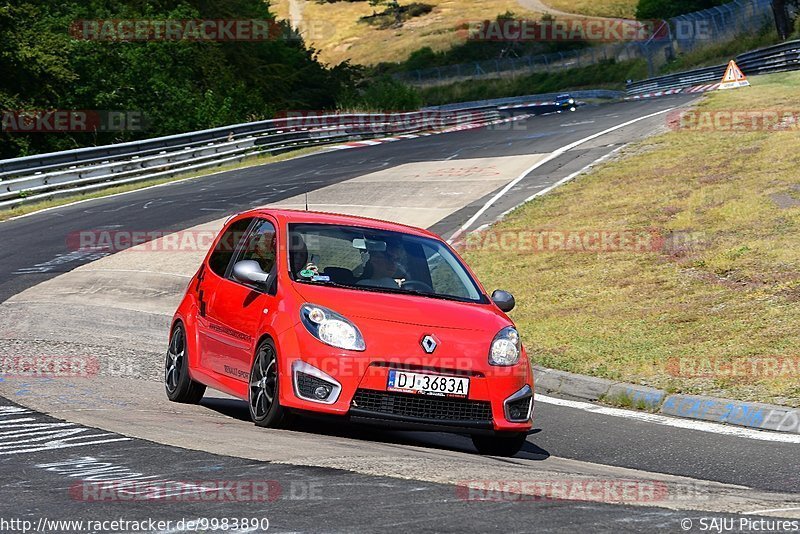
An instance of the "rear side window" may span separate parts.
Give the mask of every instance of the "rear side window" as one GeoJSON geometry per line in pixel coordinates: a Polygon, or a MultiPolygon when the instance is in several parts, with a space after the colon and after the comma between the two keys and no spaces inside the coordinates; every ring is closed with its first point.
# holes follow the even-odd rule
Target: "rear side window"
{"type": "Polygon", "coordinates": [[[253,219],[251,218],[246,218],[235,222],[227,228],[216,245],[214,250],[209,259],[209,268],[217,275],[224,277],[228,266],[238,246],[245,234],[253,219]]]}

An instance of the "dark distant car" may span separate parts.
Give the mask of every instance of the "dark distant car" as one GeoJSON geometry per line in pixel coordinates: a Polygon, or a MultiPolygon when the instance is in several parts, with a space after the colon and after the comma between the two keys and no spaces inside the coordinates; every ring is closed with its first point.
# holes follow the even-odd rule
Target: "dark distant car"
{"type": "Polygon", "coordinates": [[[567,111],[574,112],[577,108],[577,100],[573,96],[567,93],[556,96],[555,103],[558,108],[558,112],[567,111]]]}

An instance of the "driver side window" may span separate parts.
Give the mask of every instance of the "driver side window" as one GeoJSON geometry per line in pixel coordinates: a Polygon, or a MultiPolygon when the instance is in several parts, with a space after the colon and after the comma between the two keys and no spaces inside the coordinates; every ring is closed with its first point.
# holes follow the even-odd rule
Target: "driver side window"
{"type": "Polygon", "coordinates": [[[209,258],[209,266],[212,271],[223,278],[235,251],[253,219],[251,218],[244,218],[230,225],[218,241],[213,252],[209,258]]]}
{"type": "Polygon", "coordinates": [[[258,262],[262,270],[267,273],[271,273],[276,263],[277,253],[277,237],[275,227],[271,222],[262,220],[257,222],[244,247],[237,261],[252,260],[258,262]]]}

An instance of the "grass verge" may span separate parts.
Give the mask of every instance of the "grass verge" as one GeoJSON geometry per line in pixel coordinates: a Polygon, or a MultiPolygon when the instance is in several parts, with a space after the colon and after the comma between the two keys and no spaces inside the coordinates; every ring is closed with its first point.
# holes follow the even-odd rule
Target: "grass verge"
{"type": "MultiPolygon", "coordinates": [[[[480,240],[464,254],[487,287],[511,289],[519,304],[513,313],[533,362],[542,366],[684,392],[800,406],[800,177],[800,137],[795,126],[791,131],[721,132],[671,131],[629,147],[617,161],[611,162],[544,197],[521,206],[491,229],[496,232],[528,230],[591,231],[656,230],[673,238],[651,252],[528,252],[516,247],[489,246],[491,240],[480,240]]],[[[701,103],[700,111],[800,109],[800,73],[784,73],[752,78],[750,88],[713,93],[701,103]]]]}

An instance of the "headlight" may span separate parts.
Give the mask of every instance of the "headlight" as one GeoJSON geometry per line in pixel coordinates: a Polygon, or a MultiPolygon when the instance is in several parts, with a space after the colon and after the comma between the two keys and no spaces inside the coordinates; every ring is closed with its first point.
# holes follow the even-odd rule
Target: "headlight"
{"type": "Polygon", "coordinates": [[[489,362],[491,365],[504,366],[509,366],[514,365],[519,362],[521,351],[521,346],[519,334],[514,327],[506,327],[497,334],[492,343],[489,356],[489,362]]]}
{"type": "Polygon", "coordinates": [[[365,343],[363,337],[357,327],[343,316],[329,309],[312,304],[304,304],[300,309],[301,320],[306,329],[315,337],[324,343],[339,348],[348,350],[365,351],[365,343]]]}
{"type": "Polygon", "coordinates": [[[571,98],[570,98],[568,102],[570,104],[574,104],[575,102],[575,100],[571,98]]]}

